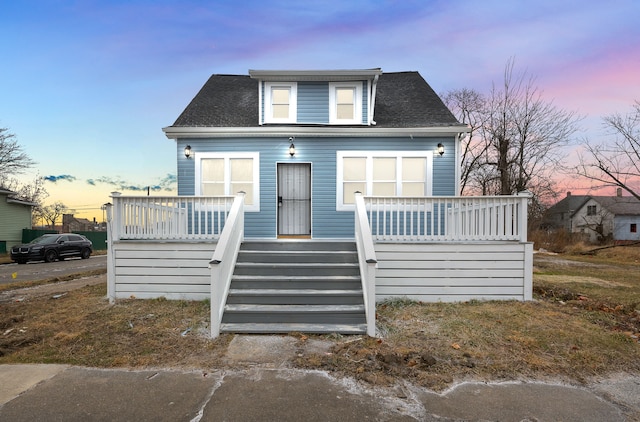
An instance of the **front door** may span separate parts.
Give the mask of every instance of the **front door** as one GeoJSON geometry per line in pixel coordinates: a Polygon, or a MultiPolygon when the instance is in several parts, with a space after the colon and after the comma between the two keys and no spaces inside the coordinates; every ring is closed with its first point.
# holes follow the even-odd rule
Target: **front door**
{"type": "Polygon", "coordinates": [[[309,237],[311,234],[311,163],[283,163],[277,165],[277,179],[278,211],[277,215],[278,221],[278,236],[292,236],[309,237]]]}

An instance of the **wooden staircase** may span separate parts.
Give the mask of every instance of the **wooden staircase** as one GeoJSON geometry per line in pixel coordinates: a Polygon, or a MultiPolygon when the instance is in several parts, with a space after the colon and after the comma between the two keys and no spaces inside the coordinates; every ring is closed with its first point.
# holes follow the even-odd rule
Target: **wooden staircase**
{"type": "Polygon", "coordinates": [[[246,241],[241,246],[222,319],[221,332],[244,333],[286,333],[291,332],[359,334],[366,333],[366,321],[360,275],[355,244],[351,242],[287,241],[246,241]]]}

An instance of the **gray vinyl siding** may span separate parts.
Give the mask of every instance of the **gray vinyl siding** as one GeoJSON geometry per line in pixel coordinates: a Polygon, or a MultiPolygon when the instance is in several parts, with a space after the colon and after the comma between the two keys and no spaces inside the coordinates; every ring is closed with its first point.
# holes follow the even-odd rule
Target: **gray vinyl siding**
{"type": "MultiPolygon", "coordinates": [[[[260,211],[245,213],[245,236],[251,238],[275,238],[277,233],[276,222],[277,201],[276,184],[276,164],[292,162],[312,163],[312,238],[347,238],[353,236],[353,211],[336,211],[336,151],[356,150],[373,151],[434,151],[438,143],[444,143],[446,151],[454,151],[454,141],[453,137],[413,138],[309,138],[295,137],[296,153],[295,158],[288,155],[289,138],[179,139],[177,143],[178,159],[178,195],[191,195],[195,193],[195,161],[199,152],[260,152],[260,211]],[[191,158],[187,159],[182,152],[187,144],[191,145],[193,153],[191,158]]],[[[453,152],[442,156],[434,154],[432,194],[436,196],[455,196],[455,165],[453,152]]]]}
{"type": "MultiPolygon", "coordinates": [[[[329,82],[297,82],[297,109],[296,122],[300,124],[329,124],[329,82]]],[[[362,124],[368,125],[368,82],[362,80],[362,124]]],[[[261,119],[264,123],[265,92],[264,83],[262,83],[260,88],[261,92],[261,119]]]]}
{"type": "Polygon", "coordinates": [[[297,122],[302,123],[329,124],[329,86],[327,82],[298,82],[297,115],[297,122]]]}
{"type": "Polygon", "coordinates": [[[368,82],[363,82],[362,85],[362,124],[368,124],[368,82]]]}

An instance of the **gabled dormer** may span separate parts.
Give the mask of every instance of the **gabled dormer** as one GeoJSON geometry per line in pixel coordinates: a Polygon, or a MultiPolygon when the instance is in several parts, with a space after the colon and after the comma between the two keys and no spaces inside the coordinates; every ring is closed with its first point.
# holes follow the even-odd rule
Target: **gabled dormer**
{"type": "Polygon", "coordinates": [[[377,83],[382,71],[377,68],[360,70],[293,70],[280,71],[272,70],[249,70],[250,78],[258,80],[259,112],[259,125],[280,124],[309,125],[336,125],[369,126],[376,124],[373,120],[377,83]]]}

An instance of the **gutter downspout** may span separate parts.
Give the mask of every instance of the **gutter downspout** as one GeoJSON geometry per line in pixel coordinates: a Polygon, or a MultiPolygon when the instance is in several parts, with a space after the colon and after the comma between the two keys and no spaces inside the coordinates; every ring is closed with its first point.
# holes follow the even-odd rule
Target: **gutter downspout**
{"type": "Polygon", "coordinates": [[[377,84],[379,77],[378,73],[374,77],[372,84],[371,99],[370,104],[369,115],[369,119],[370,125],[376,125],[376,123],[374,119],[373,121],[375,106],[375,101],[377,88],[377,84]]]}

